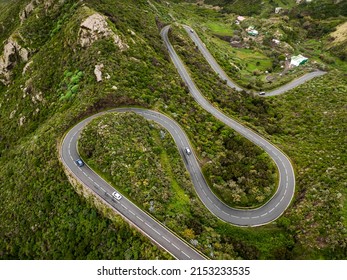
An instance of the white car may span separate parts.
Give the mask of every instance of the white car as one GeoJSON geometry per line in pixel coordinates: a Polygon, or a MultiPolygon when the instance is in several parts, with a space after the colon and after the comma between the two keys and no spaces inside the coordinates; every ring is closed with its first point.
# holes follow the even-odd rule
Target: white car
{"type": "Polygon", "coordinates": [[[189,155],[191,154],[191,150],[187,147],[185,149],[186,154],[189,155]]]}
{"type": "Polygon", "coordinates": [[[117,192],[113,192],[112,194],[114,198],[117,198],[115,199],[119,200],[123,197],[117,192]]]}
{"type": "Polygon", "coordinates": [[[260,95],[265,95],[266,93],[267,92],[263,91],[258,94],[260,95]]]}
{"type": "Polygon", "coordinates": [[[84,162],[80,159],[78,159],[75,161],[76,163],[79,167],[83,167],[84,166],[84,162]]]}

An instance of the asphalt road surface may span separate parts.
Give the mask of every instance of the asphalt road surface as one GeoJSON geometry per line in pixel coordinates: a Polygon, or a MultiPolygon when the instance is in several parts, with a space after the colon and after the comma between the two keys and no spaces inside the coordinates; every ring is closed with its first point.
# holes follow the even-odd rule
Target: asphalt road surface
{"type": "MultiPolygon", "coordinates": [[[[193,182],[196,192],[203,203],[213,214],[222,220],[240,226],[259,226],[275,220],[283,213],[290,204],[295,190],[295,179],[293,167],[285,154],[265,139],[253,131],[231,118],[212,106],[202,95],[190,77],[185,67],[173,48],[167,36],[170,25],[162,29],[161,34],[170,56],[180,75],[188,87],[193,97],[203,108],[225,124],[239,133],[266,151],[276,164],[279,172],[279,184],[276,192],[268,202],[257,209],[243,210],[231,208],[219,200],[212,192],[206,182],[193,151],[189,156],[184,150],[188,147],[192,150],[188,137],[176,122],[164,115],[151,110],[136,108],[120,108],[96,114],[80,122],[69,131],[63,139],[60,151],[60,157],[68,172],[81,183],[92,191],[147,236],[154,242],[172,254],[176,259],[205,259],[206,257],[182,240],[147,213],[140,209],[124,196],[118,200],[111,195],[116,190],[86,165],[79,167],[75,161],[80,158],[77,145],[80,133],[86,124],[96,117],[109,112],[134,112],[161,125],[169,131],[175,142],[193,182]]],[[[239,90],[243,90],[232,82],[209,53],[191,28],[185,26],[190,37],[194,39],[213,69],[224,79],[228,81],[228,85],[239,90]]],[[[285,86],[273,91],[272,95],[280,94],[316,76],[324,74],[324,72],[319,73],[313,72],[296,80],[285,86]]]]}

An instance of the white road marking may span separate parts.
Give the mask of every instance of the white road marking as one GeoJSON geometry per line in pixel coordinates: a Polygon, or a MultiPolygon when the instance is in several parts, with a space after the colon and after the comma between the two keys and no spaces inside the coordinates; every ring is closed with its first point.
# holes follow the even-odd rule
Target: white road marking
{"type": "Polygon", "coordinates": [[[171,242],[164,236],[162,236],[164,240],[171,244],[171,242]]]}
{"type": "Polygon", "coordinates": [[[241,217],[239,216],[231,215],[230,213],[230,217],[236,218],[239,219],[241,217]]]}
{"type": "Polygon", "coordinates": [[[151,226],[146,222],[145,221],[145,225],[152,229],[152,226],[151,226]]]}
{"type": "Polygon", "coordinates": [[[181,251],[184,255],[190,259],[191,259],[191,257],[185,253],[185,252],[181,250],[181,251]]]}
{"type": "Polygon", "coordinates": [[[267,215],[269,213],[267,212],[261,215],[261,217],[263,217],[267,215]]]}

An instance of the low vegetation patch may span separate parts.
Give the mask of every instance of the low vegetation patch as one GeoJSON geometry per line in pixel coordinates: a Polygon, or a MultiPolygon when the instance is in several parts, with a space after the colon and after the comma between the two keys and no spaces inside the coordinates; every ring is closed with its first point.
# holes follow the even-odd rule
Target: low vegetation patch
{"type": "Polygon", "coordinates": [[[77,70],[73,72],[67,71],[64,72],[64,78],[60,85],[61,89],[57,92],[60,93],[60,100],[64,100],[69,99],[74,95],[78,93],[79,86],[80,81],[83,77],[83,72],[78,70],[77,70]]]}

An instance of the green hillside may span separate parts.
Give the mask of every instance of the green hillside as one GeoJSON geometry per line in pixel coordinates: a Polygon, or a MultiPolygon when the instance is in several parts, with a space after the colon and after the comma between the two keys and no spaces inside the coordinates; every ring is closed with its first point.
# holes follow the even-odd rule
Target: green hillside
{"type": "MultiPolygon", "coordinates": [[[[172,259],[171,255],[158,247],[111,210],[70,184],[58,156],[58,146],[65,132],[80,120],[96,112],[119,106],[139,106],[161,111],[176,120],[187,133],[208,179],[220,189],[221,195],[228,194],[228,180],[233,179],[242,191],[244,207],[266,200],[258,194],[265,191],[268,197],[272,192],[276,175],[275,168],[262,151],[223,125],[197,105],[186,89],[170,59],[159,34],[163,25],[175,22],[192,25],[231,77],[251,91],[282,84],[317,65],[330,71],[325,77],[317,79],[279,97],[262,99],[228,89],[217,78],[180,28],[174,25],[170,36],[182,59],[207,98],[222,110],[256,130],[284,150],[293,161],[297,178],[297,189],[293,204],[278,221],[258,228],[239,228],[222,222],[211,215],[197,198],[187,177],[182,172],[182,162],[170,139],[160,142],[153,126],[137,116],[120,117],[123,128],[130,127],[130,120],[136,122],[128,136],[149,133],[156,141],[144,138],[142,145],[148,145],[162,165],[162,170],[155,170],[155,165],[143,166],[142,175],[149,174],[148,185],[144,184],[145,178],[138,178],[147,188],[144,194],[154,192],[151,187],[159,178],[165,178],[165,188],[157,193],[158,219],[164,221],[183,238],[198,240],[200,250],[213,259],[346,259],[347,197],[345,172],[346,72],[344,40],[335,29],[346,21],[344,1],[338,3],[338,14],[330,5],[320,6],[316,3],[295,5],[295,1],[283,0],[265,1],[264,7],[257,1],[226,1],[210,0],[198,5],[193,1],[102,0],[66,1],[36,0],[0,1],[0,201],[0,259],[172,259]],[[237,14],[250,16],[244,24],[254,24],[264,33],[273,24],[281,33],[292,54],[301,52],[317,63],[293,72],[269,85],[265,79],[265,70],[278,76],[281,69],[281,49],[271,48],[266,36],[243,48],[231,48],[227,38],[244,35],[234,23],[237,14]],[[273,9],[277,4],[289,10],[281,15],[274,15],[273,9]],[[88,27],[94,22],[103,31],[94,32],[88,27]],[[247,191],[255,194],[249,202],[244,195],[247,191]],[[224,6],[222,10],[212,9],[210,4],[224,6]],[[261,181],[261,188],[256,189],[257,181],[261,181]],[[222,165],[210,165],[215,161],[222,165]]],[[[89,159],[91,164],[102,157],[105,147],[95,140],[96,122],[86,132],[83,139],[90,149],[98,148],[98,153],[89,159]]],[[[130,198],[140,190],[126,188],[115,179],[106,159],[100,173],[121,186],[130,198]]],[[[146,196],[139,196],[136,202],[147,211],[151,203],[146,196]]],[[[115,146],[126,143],[120,137],[105,139],[115,146]]],[[[111,119],[106,119],[111,127],[118,125],[111,119]]]]}
{"type": "MultiPolygon", "coordinates": [[[[145,4],[139,5],[138,1],[132,1],[114,6],[112,1],[87,1],[83,4],[73,1],[66,1],[62,4],[54,4],[46,9],[45,2],[37,6],[23,23],[19,23],[19,10],[23,9],[25,1],[19,1],[18,6],[13,4],[6,13],[1,13],[1,23],[8,24],[5,30],[12,30],[12,35],[21,45],[30,51],[29,60],[25,62],[18,58],[11,68],[11,82],[6,86],[0,83],[0,136],[1,161],[0,177],[2,209],[0,216],[0,259],[144,259],[171,258],[168,254],[160,250],[120,218],[113,215],[106,209],[97,211],[90,199],[86,200],[78,195],[69,183],[58,159],[57,145],[66,130],[84,116],[107,107],[129,104],[143,104],[161,93],[153,93],[149,87],[155,75],[163,76],[163,71],[154,64],[170,64],[165,60],[153,14],[143,11],[148,8],[145,4]],[[128,53],[124,53],[108,38],[104,38],[87,48],[82,48],[78,42],[79,27],[83,19],[97,12],[107,12],[110,19],[105,17],[110,27],[125,41],[130,45],[128,53]],[[103,83],[97,83],[93,71],[96,63],[105,63],[104,71],[110,72],[111,78],[103,83]],[[68,94],[69,84],[74,84],[73,95],[68,94]],[[24,74],[22,68],[30,62],[24,74]],[[78,78],[74,78],[75,73],[83,73],[78,78]],[[67,94],[69,98],[61,99],[62,94],[67,94]],[[133,76],[133,72],[145,74],[133,76]],[[119,90],[113,90],[111,86],[117,86],[119,90]],[[130,30],[136,34],[131,36],[130,30]]],[[[164,78],[160,87],[163,92],[172,79],[167,82],[164,78]]],[[[1,41],[1,50],[6,42],[1,41]]],[[[9,36],[1,32],[2,37],[9,36]]]]}

